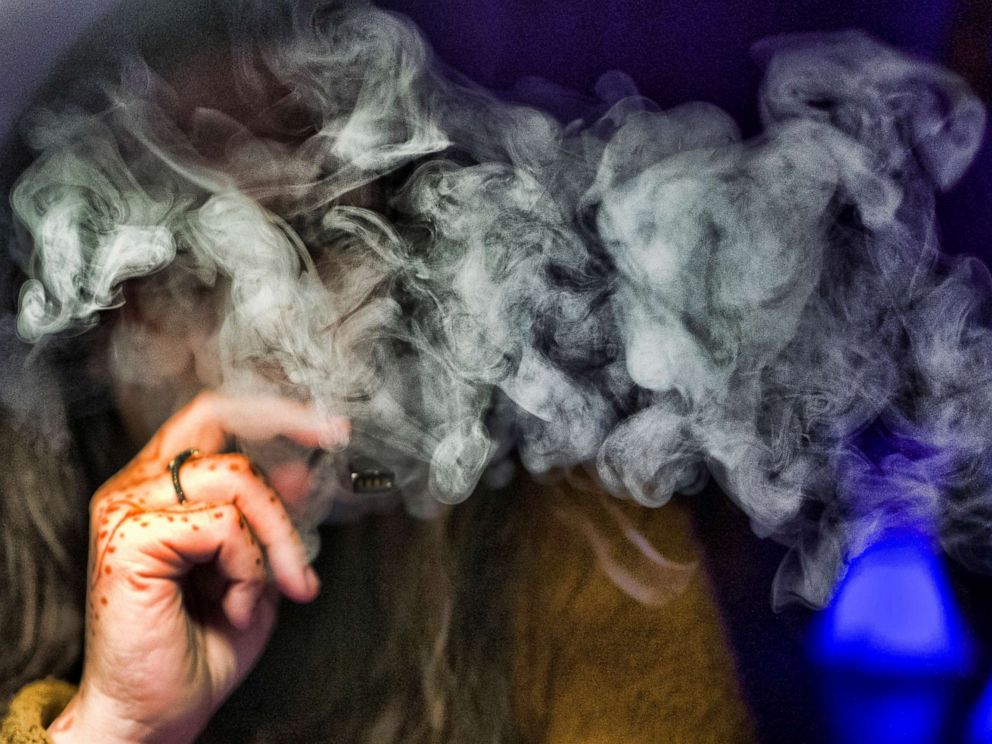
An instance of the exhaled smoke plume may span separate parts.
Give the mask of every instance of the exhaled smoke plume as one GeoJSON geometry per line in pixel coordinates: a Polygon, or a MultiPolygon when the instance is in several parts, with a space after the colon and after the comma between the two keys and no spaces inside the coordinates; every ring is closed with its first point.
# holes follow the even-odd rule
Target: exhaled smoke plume
{"type": "MultiPolygon", "coordinates": [[[[938,530],[949,550],[982,568],[992,568],[988,525],[992,516],[992,338],[982,292],[986,274],[977,261],[951,262],[938,254],[932,192],[952,185],[974,156],[984,130],[984,111],[959,79],[938,67],[911,60],[857,33],[775,39],[756,49],[768,66],[760,101],[765,131],[745,142],[726,113],[700,103],[663,111],[632,95],[567,128],[535,109],[511,105],[440,72],[417,32],[403,19],[368,7],[316,7],[305,13],[239,10],[233,32],[240,93],[260,115],[249,126],[211,110],[177,118],[169,90],[137,63],[111,94],[110,108],[97,116],[63,112],[36,117],[33,142],[41,153],[13,192],[14,208],[34,244],[18,327],[30,339],[95,322],[97,313],[127,301],[120,283],[140,276],[166,318],[203,318],[204,287],[216,287],[225,300],[217,333],[203,342],[218,354],[222,384],[235,389],[272,387],[354,416],[357,438],[395,470],[412,511],[462,499],[512,446],[534,472],[592,461],[607,488],[655,506],[713,474],[762,532],[790,541],[796,549],[778,579],[779,598],[826,599],[842,559],[898,520],[938,530]],[[855,442],[872,425],[917,444],[915,454],[870,460],[855,442]]],[[[114,348],[143,349],[135,324],[119,324],[114,348]]]]}

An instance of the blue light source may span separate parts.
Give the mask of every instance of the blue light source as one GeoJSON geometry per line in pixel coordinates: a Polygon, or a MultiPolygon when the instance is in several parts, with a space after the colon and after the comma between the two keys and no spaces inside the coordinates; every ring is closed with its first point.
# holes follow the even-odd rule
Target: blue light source
{"type": "Polygon", "coordinates": [[[823,671],[823,699],[836,741],[845,743],[868,742],[887,744],[937,744],[943,741],[947,715],[958,681],[970,670],[972,656],[970,639],[951,592],[948,577],[928,537],[914,530],[890,533],[852,560],[830,606],[817,618],[811,639],[811,655],[823,671]]]}
{"type": "Polygon", "coordinates": [[[983,692],[970,718],[967,736],[967,744],[992,744],[992,681],[990,681],[983,692]]]}
{"type": "Polygon", "coordinates": [[[866,673],[886,676],[959,674],[967,670],[971,656],[967,632],[953,598],[947,576],[929,538],[914,531],[889,536],[871,547],[851,562],[831,604],[820,616],[814,637],[814,658],[832,666],[853,666],[866,673]]]}

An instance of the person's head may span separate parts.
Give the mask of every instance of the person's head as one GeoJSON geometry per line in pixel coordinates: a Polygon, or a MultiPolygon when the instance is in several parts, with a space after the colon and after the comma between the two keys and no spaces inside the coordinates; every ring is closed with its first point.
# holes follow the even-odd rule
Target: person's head
{"type": "MultiPolygon", "coordinates": [[[[380,337],[395,313],[385,264],[361,259],[362,236],[335,225],[308,227],[306,214],[291,225],[293,200],[239,198],[238,190],[307,182],[319,164],[299,149],[315,134],[293,101],[277,112],[269,108],[288,93],[276,83],[239,98],[233,50],[206,44],[174,61],[160,51],[154,90],[122,86],[135,106],[155,103],[155,112],[132,112],[142,127],[172,121],[177,138],[195,142],[201,157],[196,169],[230,181],[214,190],[156,157],[155,147],[127,125],[128,110],[98,115],[107,99],[79,94],[82,108],[66,110],[55,92],[40,104],[60,113],[29,125],[44,153],[20,184],[13,198],[16,213],[4,260],[3,391],[0,446],[6,458],[0,493],[3,606],[0,624],[9,642],[0,658],[1,698],[39,675],[65,673],[79,661],[88,497],[180,406],[205,387],[264,388],[307,399],[320,391],[295,378],[293,336],[332,339],[352,352],[342,360],[368,376],[380,337]],[[110,300],[92,321],[37,340],[33,349],[16,338],[15,317],[26,279],[44,265],[58,272],[58,258],[31,257],[31,207],[67,196],[76,187],[92,209],[83,205],[51,246],[89,251],[119,219],[138,228],[100,258],[119,265],[69,267],[65,278],[92,301],[110,300]],[[175,229],[177,260],[168,265],[129,264],[132,249],[155,247],[157,219],[175,229]],[[110,294],[99,298],[82,285],[101,269],[111,272],[110,294]],[[216,264],[182,243],[199,239],[217,247],[216,264]],[[242,346],[234,336],[257,334],[242,346]],[[306,301],[280,315],[294,299],[306,301]]],[[[344,622],[365,630],[351,639],[332,634],[325,639],[338,681],[306,726],[334,717],[337,731],[363,732],[385,715],[398,740],[428,740],[453,729],[453,710],[467,741],[499,736],[500,715],[458,703],[492,674],[488,689],[499,690],[501,666],[491,654],[484,664],[453,596],[452,573],[462,573],[471,542],[456,550],[444,528],[393,517],[325,534],[326,551],[347,567],[332,565],[344,622]],[[356,715],[351,695],[365,696],[367,705],[356,715]],[[460,649],[457,663],[449,660],[448,638],[460,649]],[[462,667],[456,688],[452,662],[462,667]],[[367,537],[356,544],[355,529],[367,537]]],[[[375,174],[333,196],[328,205],[359,224],[384,212],[389,174],[375,174]]],[[[99,75],[80,68],[74,75],[91,95],[99,75]]],[[[492,627],[506,626],[500,602],[493,599],[492,627]]],[[[347,378],[349,395],[362,405],[366,393],[347,378]]],[[[331,371],[326,382],[339,382],[345,371],[331,371]]]]}

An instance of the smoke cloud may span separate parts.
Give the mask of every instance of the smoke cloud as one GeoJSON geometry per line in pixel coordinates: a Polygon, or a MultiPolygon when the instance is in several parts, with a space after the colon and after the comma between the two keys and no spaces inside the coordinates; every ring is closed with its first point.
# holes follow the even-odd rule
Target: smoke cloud
{"type": "MultiPolygon", "coordinates": [[[[585,118],[565,125],[539,110],[506,102],[442,70],[406,19],[369,7],[319,5],[292,12],[270,4],[232,13],[239,91],[258,118],[249,124],[203,108],[179,117],[174,93],[137,61],[109,91],[110,105],[98,114],[56,108],[36,115],[31,137],[39,157],[18,182],[11,200],[30,247],[17,330],[27,340],[92,326],[101,313],[128,302],[122,283],[140,277],[165,322],[198,323],[207,296],[222,295],[217,332],[204,341],[219,361],[217,376],[226,389],[274,389],[354,417],[357,447],[395,471],[411,512],[424,515],[468,496],[482,477],[502,478],[510,450],[534,473],[591,462],[608,490],[654,507],[714,477],[763,533],[794,546],[776,581],[776,600],[826,601],[845,558],[891,527],[909,522],[938,535],[948,551],[977,569],[992,570],[992,447],[992,356],[987,271],[976,259],[952,260],[939,252],[933,192],[952,186],[973,158],[984,132],[984,110],[959,77],[853,32],[771,39],[755,49],[766,70],[759,101],[765,131],[746,142],[725,112],[701,102],[662,111],[634,91],[605,97],[585,118]],[[875,458],[864,438],[879,430],[893,446],[875,458]]],[[[133,325],[115,326],[115,348],[143,349],[133,325]]],[[[123,351],[117,358],[135,379],[153,372],[123,351]]],[[[631,86],[616,74],[604,78],[601,92],[631,86]]]]}

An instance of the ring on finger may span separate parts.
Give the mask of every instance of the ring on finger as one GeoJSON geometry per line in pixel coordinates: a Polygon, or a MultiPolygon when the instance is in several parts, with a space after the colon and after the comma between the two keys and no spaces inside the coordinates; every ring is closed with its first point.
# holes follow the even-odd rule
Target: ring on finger
{"type": "Polygon", "coordinates": [[[199,454],[198,448],[190,448],[178,454],[170,461],[169,466],[171,474],[172,482],[179,505],[186,504],[187,498],[184,492],[180,480],[180,470],[183,464],[190,458],[199,454]]]}

